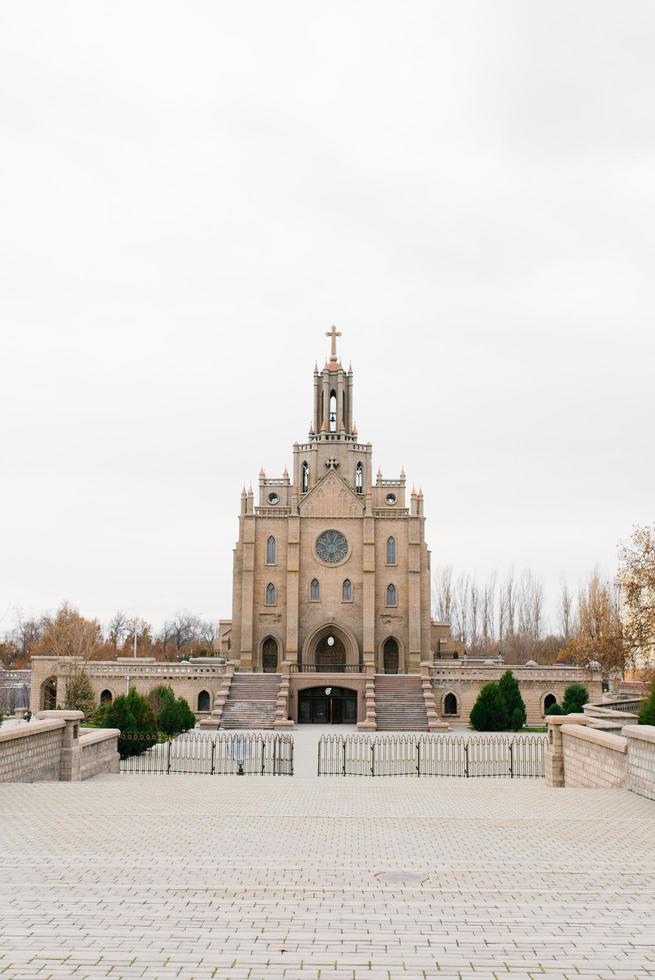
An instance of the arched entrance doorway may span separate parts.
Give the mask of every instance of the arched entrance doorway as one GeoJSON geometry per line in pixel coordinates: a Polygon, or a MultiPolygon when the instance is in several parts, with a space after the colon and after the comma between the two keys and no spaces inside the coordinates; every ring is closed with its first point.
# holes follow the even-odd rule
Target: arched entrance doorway
{"type": "Polygon", "coordinates": [[[355,725],[357,721],[357,692],[353,690],[326,686],[306,689],[299,693],[299,723],[306,724],[342,725],[355,725]]]}
{"type": "Polygon", "coordinates": [[[57,706],[57,680],[55,676],[51,676],[44,681],[41,688],[41,696],[42,710],[55,710],[57,706]]]}
{"type": "Polygon", "coordinates": [[[262,649],[262,669],[264,673],[277,673],[278,669],[278,646],[277,642],[274,638],[270,637],[264,641],[262,649]]]}
{"type": "Polygon", "coordinates": [[[399,646],[397,640],[390,638],[384,643],[383,654],[383,669],[385,674],[399,674],[399,646]]]}
{"type": "Polygon", "coordinates": [[[357,639],[351,631],[345,627],[332,622],[325,624],[314,631],[303,644],[300,666],[301,672],[324,672],[337,673],[348,672],[355,673],[361,670],[361,658],[359,645],[357,639]]]}
{"type": "Polygon", "coordinates": [[[346,651],[343,642],[335,634],[329,634],[320,640],[316,648],[316,666],[318,671],[325,672],[341,672],[345,671],[346,665],[346,651]]]}

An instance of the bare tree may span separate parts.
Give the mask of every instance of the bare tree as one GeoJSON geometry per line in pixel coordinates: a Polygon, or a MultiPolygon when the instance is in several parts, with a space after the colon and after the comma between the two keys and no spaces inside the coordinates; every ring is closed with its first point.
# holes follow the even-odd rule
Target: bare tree
{"type": "Polygon", "coordinates": [[[482,607],[482,644],[486,646],[495,641],[495,614],[496,592],[496,572],[493,571],[483,586],[482,607]]]}
{"type": "Polygon", "coordinates": [[[176,614],[174,619],[165,624],[170,637],[170,641],[174,644],[177,656],[179,656],[181,651],[184,647],[189,646],[198,638],[201,624],[200,618],[187,611],[183,611],[176,614]]]}
{"type": "Polygon", "coordinates": [[[459,575],[455,584],[453,605],[454,619],[456,630],[456,638],[466,649],[469,639],[469,595],[470,581],[468,576],[463,573],[459,575]]]}
{"type": "Polygon", "coordinates": [[[107,638],[109,643],[117,650],[121,647],[130,630],[128,615],[121,610],[118,610],[111,619],[107,627],[107,638]]]}
{"type": "Polygon", "coordinates": [[[447,623],[451,623],[453,618],[453,570],[450,564],[439,569],[435,578],[434,590],[434,603],[436,616],[440,622],[447,623]]]}
{"type": "Polygon", "coordinates": [[[571,591],[565,579],[561,586],[559,605],[559,626],[561,634],[566,643],[571,638],[574,628],[574,595],[571,591]]]}
{"type": "Polygon", "coordinates": [[[44,623],[42,619],[36,619],[30,616],[27,616],[18,608],[15,615],[15,626],[14,633],[17,645],[23,658],[30,657],[34,648],[38,642],[41,635],[44,623]]]}

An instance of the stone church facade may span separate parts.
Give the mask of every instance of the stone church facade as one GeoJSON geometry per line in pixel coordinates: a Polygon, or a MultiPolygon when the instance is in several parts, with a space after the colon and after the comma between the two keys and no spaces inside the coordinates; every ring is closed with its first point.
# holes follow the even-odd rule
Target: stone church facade
{"type": "MultiPolygon", "coordinates": [[[[220,621],[216,656],[177,663],[160,663],[141,657],[84,666],[98,700],[107,704],[133,687],[145,696],[160,684],[169,684],[195,710],[202,729],[289,729],[297,723],[357,725],[361,731],[436,731],[468,723],[471,708],[484,684],[500,678],[503,664],[456,659],[447,624],[432,622],[430,556],[426,542],[423,492],[407,491],[405,472],[392,480],[373,475],[372,444],[360,440],[354,420],[354,379],[352,369],[345,370],[337,354],[338,331],[330,331],[331,351],[322,370],[316,366],[313,379],[313,413],[307,440],[293,445],[293,472],[273,479],[260,472],[257,500],[252,489],[242,492],[238,540],[233,556],[233,619],[220,621]]],[[[602,676],[595,668],[539,667],[534,663],[512,668],[522,690],[530,725],[542,725],[546,709],[575,681],[585,684],[593,702],[602,697],[602,676]]],[[[69,659],[45,656],[32,658],[31,709],[36,711],[57,706],[73,666],[69,659]]]]}
{"type": "Polygon", "coordinates": [[[418,673],[420,664],[433,658],[433,625],[431,620],[430,557],[426,543],[423,494],[414,489],[408,494],[404,470],[395,479],[373,478],[372,444],[360,440],[354,420],[354,380],[352,368],[345,370],[337,354],[337,330],[330,332],[331,353],[322,370],[316,366],[313,379],[313,416],[307,440],[293,445],[293,472],[274,478],[260,472],[257,500],[252,489],[242,492],[238,542],[234,554],[232,621],[221,624],[221,649],[245,671],[277,673],[284,661],[300,671],[358,671],[372,664],[376,673],[418,673]]]}

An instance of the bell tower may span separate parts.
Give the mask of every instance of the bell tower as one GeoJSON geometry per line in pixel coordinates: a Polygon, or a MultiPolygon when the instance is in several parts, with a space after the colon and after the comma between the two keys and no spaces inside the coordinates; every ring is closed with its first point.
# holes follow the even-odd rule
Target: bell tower
{"type": "Polygon", "coordinates": [[[300,499],[314,487],[330,469],[336,470],[354,491],[365,496],[372,483],[372,448],[370,444],[360,444],[354,419],[353,404],[354,378],[352,368],[344,369],[337,352],[337,340],[343,335],[334,326],[326,335],[331,341],[330,354],[322,370],[315,366],[313,381],[313,415],[307,443],[294,443],[294,484],[300,499]]]}
{"type": "Polygon", "coordinates": [[[329,359],[320,373],[317,365],[314,374],[314,414],[312,427],[314,437],[326,442],[330,436],[341,436],[340,441],[350,441],[355,437],[353,417],[353,373],[351,368],[346,372],[338,358],[337,351],[337,339],[343,335],[334,327],[325,335],[331,339],[331,351],[329,359]]]}

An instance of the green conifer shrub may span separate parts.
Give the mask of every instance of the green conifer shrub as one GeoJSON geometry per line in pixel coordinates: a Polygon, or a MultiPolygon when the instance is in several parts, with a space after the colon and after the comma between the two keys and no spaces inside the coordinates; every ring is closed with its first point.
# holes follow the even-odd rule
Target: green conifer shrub
{"type": "Polygon", "coordinates": [[[111,705],[106,709],[105,718],[105,723],[107,727],[120,729],[121,735],[118,740],[118,750],[121,758],[140,754],[158,741],[157,723],[148,700],[137,692],[135,688],[131,688],[128,694],[117,697],[111,705]]]}
{"type": "Polygon", "coordinates": [[[584,706],[589,700],[588,690],[581,684],[577,683],[573,683],[566,688],[562,705],[562,714],[582,713],[584,706]]]}
{"type": "Polygon", "coordinates": [[[562,707],[558,703],[554,703],[546,710],[545,715],[548,716],[554,715],[555,716],[560,716],[564,714],[562,707]]]}
{"type": "Polygon", "coordinates": [[[498,684],[490,683],[483,686],[471,712],[470,719],[471,726],[477,731],[497,732],[506,730],[508,726],[506,704],[498,684]]]}
{"type": "Polygon", "coordinates": [[[68,710],[75,710],[82,711],[86,719],[93,713],[95,706],[95,697],[90,680],[85,670],[77,670],[67,678],[66,682],[65,699],[65,708],[68,710]]]}
{"type": "Polygon", "coordinates": [[[158,730],[170,736],[175,736],[195,727],[196,719],[186,700],[181,697],[176,699],[174,692],[170,686],[161,685],[153,690],[148,697],[156,717],[158,730]]]}
{"type": "Polygon", "coordinates": [[[655,680],[653,682],[650,693],[640,710],[638,720],[640,725],[648,725],[655,726],[655,680]]]}
{"type": "Polygon", "coordinates": [[[527,718],[527,714],[524,701],[521,694],[519,685],[511,670],[507,670],[503,675],[498,683],[498,687],[506,705],[506,717],[509,723],[509,727],[514,731],[518,731],[525,726],[527,718]]]}

